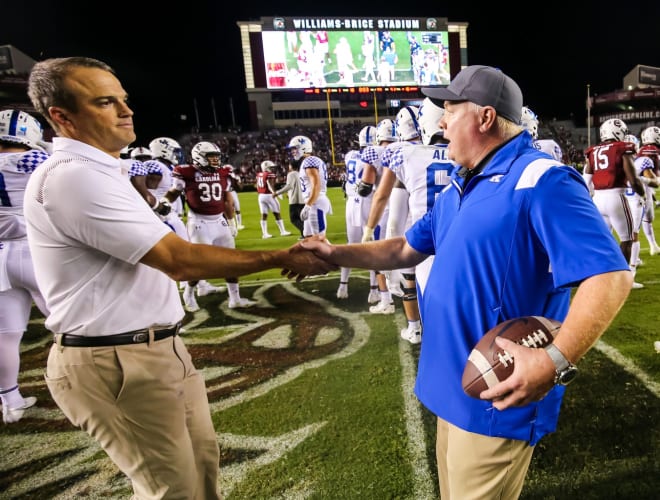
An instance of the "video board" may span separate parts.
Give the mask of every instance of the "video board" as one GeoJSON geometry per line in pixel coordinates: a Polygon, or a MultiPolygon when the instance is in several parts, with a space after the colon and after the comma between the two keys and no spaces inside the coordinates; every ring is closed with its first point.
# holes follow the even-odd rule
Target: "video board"
{"type": "Polygon", "coordinates": [[[306,89],[427,86],[448,84],[452,75],[460,71],[461,57],[457,33],[452,33],[446,18],[320,18],[262,17],[258,27],[252,26],[242,34],[243,40],[247,87],[268,89],[272,91],[306,89]],[[456,46],[452,51],[452,39],[456,46]]]}

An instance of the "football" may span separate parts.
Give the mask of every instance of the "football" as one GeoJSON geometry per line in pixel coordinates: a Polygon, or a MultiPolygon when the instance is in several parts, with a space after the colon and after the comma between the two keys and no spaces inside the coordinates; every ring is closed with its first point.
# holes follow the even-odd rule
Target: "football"
{"type": "Polygon", "coordinates": [[[561,325],[560,321],[540,316],[525,316],[501,322],[490,330],[480,339],[469,355],[462,377],[462,386],[466,394],[472,397],[478,398],[481,392],[504,380],[512,374],[514,367],[514,359],[508,352],[500,348],[495,342],[496,337],[502,337],[527,347],[539,348],[544,347],[552,343],[561,325]]]}

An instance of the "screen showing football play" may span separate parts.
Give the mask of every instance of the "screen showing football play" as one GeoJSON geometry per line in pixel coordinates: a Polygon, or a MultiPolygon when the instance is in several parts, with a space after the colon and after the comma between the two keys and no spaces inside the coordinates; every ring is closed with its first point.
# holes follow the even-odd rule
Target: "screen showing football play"
{"type": "Polygon", "coordinates": [[[367,86],[446,85],[450,81],[447,32],[409,31],[405,32],[379,31],[293,31],[281,32],[267,31],[262,33],[268,89],[288,89],[367,86]]]}
{"type": "Polygon", "coordinates": [[[393,23],[373,21],[354,23],[349,18],[325,21],[306,19],[298,23],[286,18],[273,18],[272,28],[265,22],[261,33],[267,88],[273,90],[344,87],[362,87],[447,85],[450,80],[450,57],[448,32],[445,26],[434,23],[413,21],[393,23]]]}

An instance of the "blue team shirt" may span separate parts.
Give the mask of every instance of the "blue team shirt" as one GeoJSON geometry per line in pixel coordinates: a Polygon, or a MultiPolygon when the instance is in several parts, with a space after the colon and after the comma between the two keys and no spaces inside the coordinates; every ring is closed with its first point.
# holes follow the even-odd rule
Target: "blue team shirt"
{"type": "Polygon", "coordinates": [[[440,193],[432,210],[406,232],[407,241],[415,250],[435,256],[421,309],[425,322],[415,392],[421,402],[439,417],[465,430],[479,434],[522,440],[534,444],[544,435],[556,429],[564,387],[556,385],[542,401],[502,411],[494,409],[490,402],[469,397],[462,391],[461,378],[470,351],[486,331],[504,320],[527,315],[541,315],[563,321],[568,311],[571,287],[596,274],[629,269],[617,242],[604,223],[577,171],[554,160],[534,148],[529,134],[521,133],[496,151],[482,172],[467,182],[454,171],[450,184],[440,193]]]}

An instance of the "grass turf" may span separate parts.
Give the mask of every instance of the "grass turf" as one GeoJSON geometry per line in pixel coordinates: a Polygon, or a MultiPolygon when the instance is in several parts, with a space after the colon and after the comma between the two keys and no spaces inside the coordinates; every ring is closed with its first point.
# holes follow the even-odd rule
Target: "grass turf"
{"type": "MultiPolygon", "coordinates": [[[[367,315],[368,273],[354,270],[349,283],[350,299],[337,301],[338,273],[297,284],[280,280],[277,270],[241,277],[242,294],[258,301],[257,307],[242,312],[226,308],[226,292],[199,298],[201,312],[187,316],[184,338],[207,381],[210,402],[222,452],[220,488],[225,499],[421,499],[438,497],[434,458],[434,418],[415,400],[412,390],[419,348],[399,340],[398,333],[404,322],[399,300],[395,316],[367,315]]],[[[636,278],[647,287],[633,291],[622,311],[599,343],[580,363],[580,377],[568,388],[557,432],[545,437],[537,446],[522,494],[522,499],[655,499],[660,485],[659,448],[660,372],[652,341],[659,340],[660,257],[650,257],[642,235],[644,264],[636,278]]],[[[0,498],[126,498],[131,494],[128,482],[93,441],[66,421],[53,403],[42,379],[50,337],[36,313],[24,338],[20,384],[25,394],[38,396],[38,404],[19,423],[0,427],[0,498]]],[[[239,248],[274,248],[296,243],[297,235],[262,240],[255,192],[240,194],[244,228],[236,241],[239,248]]],[[[330,241],[345,243],[343,198],[338,187],[329,191],[335,209],[328,222],[330,241]]],[[[281,210],[289,231],[288,208],[284,201],[281,210]]],[[[277,234],[271,214],[268,221],[270,234],[277,234]]]]}

